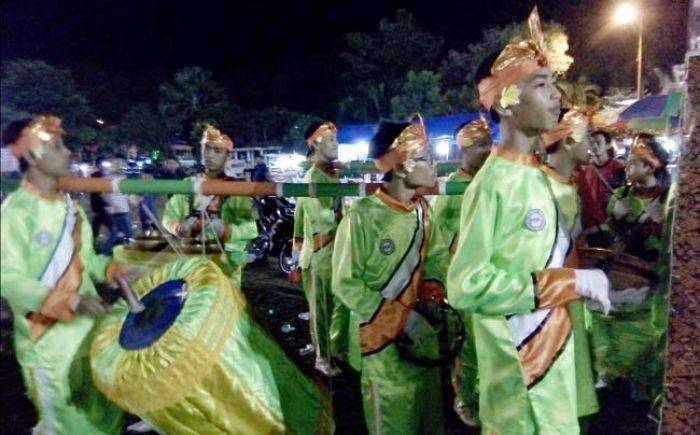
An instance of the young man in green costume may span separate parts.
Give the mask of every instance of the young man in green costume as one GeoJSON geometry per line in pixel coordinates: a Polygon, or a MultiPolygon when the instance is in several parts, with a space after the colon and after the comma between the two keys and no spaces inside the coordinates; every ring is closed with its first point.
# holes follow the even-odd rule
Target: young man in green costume
{"type": "Polygon", "coordinates": [[[534,153],[540,143],[540,134],[557,124],[560,110],[560,95],[555,86],[554,72],[549,68],[538,15],[535,9],[529,19],[531,37],[510,42],[490,65],[490,70],[478,83],[481,104],[500,119],[501,142],[484,164],[465,193],[461,213],[458,243],[448,274],[448,299],[453,307],[472,313],[472,323],[478,360],[479,398],[479,417],[483,433],[514,434],[541,433],[577,433],[579,429],[577,417],[575,372],[570,319],[566,306],[570,301],[585,297],[600,301],[605,306],[609,306],[607,278],[602,271],[565,268],[564,262],[570,243],[558,217],[556,201],[534,153]]]}
{"type": "MultiPolygon", "coordinates": [[[[462,318],[465,327],[466,335],[462,350],[454,365],[452,372],[452,383],[455,391],[454,410],[463,422],[470,426],[478,426],[478,418],[477,361],[469,313],[461,312],[462,318]]],[[[455,139],[458,149],[461,167],[447,178],[446,182],[465,182],[469,184],[488,156],[492,141],[490,129],[487,121],[482,118],[459,126],[455,132],[455,139]]],[[[436,197],[432,207],[435,223],[444,241],[449,244],[450,256],[454,251],[459,230],[459,220],[463,196],[453,196],[442,195],[436,197]]]]}
{"type": "Polygon", "coordinates": [[[443,433],[442,417],[440,369],[415,365],[401,357],[395,339],[404,332],[414,345],[431,355],[437,354],[437,336],[432,326],[414,309],[419,298],[429,298],[422,291],[423,282],[430,279],[443,282],[449,255],[430,217],[427,203],[421,198],[414,198],[417,188],[434,186],[436,180],[424,127],[421,123],[397,123],[383,122],[371,142],[370,153],[379,171],[385,174],[385,186],[372,195],[356,201],[341,222],[336,237],[333,255],[333,292],[351,310],[349,359],[352,366],[361,372],[361,385],[366,426],[371,434],[420,434],[443,433]]]}
{"type": "MultiPolygon", "coordinates": [[[[316,356],[315,365],[316,369],[327,375],[335,374],[336,370],[332,365],[331,357],[346,360],[349,312],[333,295],[331,289],[333,244],[338,224],[342,215],[342,205],[341,198],[325,197],[319,198],[309,197],[297,199],[294,218],[294,235],[293,256],[297,261],[301,270],[303,285],[309,306],[311,337],[316,356]]],[[[312,165],[303,178],[304,183],[339,183],[336,165],[338,147],[336,126],[331,121],[318,121],[308,127],[305,134],[312,165]]]]}
{"type": "MultiPolygon", "coordinates": [[[[247,243],[258,235],[252,199],[244,196],[184,195],[178,194],[172,196],[166,204],[162,220],[163,226],[175,236],[186,238],[200,237],[204,228],[206,240],[218,239],[225,251],[226,261],[230,268],[227,272],[240,289],[243,266],[248,262],[247,243]]],[[[226,135],[211,125],[206,123],[201,141],[204,174],[195,178],[195,182],[211,179],[232,180],[224,174],[226,163],[234,146],[233,141],[226,135]]]]}
{"type": "Polygon", "coordinates": [[[52,116],[39,116],[34,118],[12,122],[3,133],[3,141],[19,161],[23,174],[23,180],[18,190],[10,194],[2,204],[0,226],[0,278],[2,295],[8,302],[13,314],[14,346],[28,394],[34,403],[40,420],[34,433],[49,434],[117,434],[121,432],[122,412],[93,387],[88,360],[88,355],[95,318],[105,313],[108,307],[97,294],[92,280],[112,282],[118,276],[126,277],[126,269],[108,258],[94,253],[91,227],[83,209],[57,188],[57,178],[68,174],[69,152],[63,142],[61,120],[52,116]]]}
{"type": "MultiPolygon", "coordinates": [[[[553,194],[556,200],[560,220],[572,243],[566,261],[566,267],[578,267],[579,263],[575,242],[582,233],[580,197],[573,176],[576,169],[590,162],[591,137],[589,133],[589,112],[575,108],[564,114],[560,123],[543,137],[547,155],[547,160],[542,169],[548,177],[553,194]]],[[[590,315],[582,299],[569,302],[568,307],[572,328],[576,377],[576,391],[578,416],[583,417],[599,412],[599,406],[595,386],[589,340],[590,328],[590,315]]]]}

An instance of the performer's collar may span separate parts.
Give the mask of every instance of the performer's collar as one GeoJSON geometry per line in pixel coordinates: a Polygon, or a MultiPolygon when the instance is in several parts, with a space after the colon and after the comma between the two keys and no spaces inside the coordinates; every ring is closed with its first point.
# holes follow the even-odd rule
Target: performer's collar
{"type": "Polygon", "coordinates": [[[499,157],[509,161],[513,163],[528,166],[537,167],[540,163],[538,159],[534,153],[529,153],[525,154],[512,151],[506,149],[501,146],[496,147],[492,148],[491,155],[499,157]]]}
{"type": "Polygon", "coordinates": [[[328,175],[333,177],[337,177],[337,173],[334,165],[333,162],[316,162],[315,161],[314,166],[322,171],[328,175]]]}
{"type": "Polygon", "coordinates": [[[572,178],[567,178],[558,173],[555,169],[547,165],[541,165],[541,168],[546,175],[558,182],[568,185],[574,185],[574,182],[572,178]]]}
{"type": "Polygon", "coordinates": [[[390,196],[384,187],[380,187],[376,192],[376,196],[384,203],[391,208],[397,211],[404,212],[411,212],[415,209],[417,201],[414,199],[409,203],[405,203],[401,202],[390,196]]]}
{"type": "Polygon", "coordinates": [[[459,167],[457,171],[457,172],[468,180],[472,180],[474,175],[469,172],[466,171],[463,167],[459,167]]]}
{"type": "Polygon", "coordinates": [[[642,199],[652,199],[657,197],[661,194],[662,190],[661,186],[657,185],[650,187],[635,187],[632,189],[635,196],[642,199]]]}
{"type": "Polygon", "coordinates": [[[22,179],[20,186],[22,188],[31,194],[47,200],[55,201],[64,199],[64,195],[62,192],[58,191],[54,193],[49,193],[40,189],[32,184],[26,179],[22,179]]]}

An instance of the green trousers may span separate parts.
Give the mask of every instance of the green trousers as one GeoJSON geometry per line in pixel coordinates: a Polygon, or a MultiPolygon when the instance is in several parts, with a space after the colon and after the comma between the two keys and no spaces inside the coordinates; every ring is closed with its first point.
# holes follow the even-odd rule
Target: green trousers
{"type": "Polygon", "coordinates": [[[362,357],[362,369],[361,380],[365,421],[370,435],[387,435],[440,434],[444,432],[440,374],[440,368],[424,368],[401,359],[395,345],[391,344],[384,349],[374,354],[362,357]]]}
{"type": "Polygon", "coordinates": [[[478,423],[478,403],[479,399],[478,390],[478,370],[476,350],[474,341],[473,328],[471,324],[471,314],[464,312],[460,313],[465,330],[465,336],[463,345],[458,356],[455,360],[452,370],[452,384],[455,394],[454,410],[463,421],[472,420],[473,423],[478,423]]]}

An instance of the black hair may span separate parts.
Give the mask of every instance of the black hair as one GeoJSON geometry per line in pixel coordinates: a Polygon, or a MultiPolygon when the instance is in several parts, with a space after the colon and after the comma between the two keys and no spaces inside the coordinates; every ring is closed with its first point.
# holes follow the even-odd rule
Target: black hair
{"type": "Polygon", "coordinates": [[[598,129],[600,130],[596,130],[591,133],[591,136],[600,135],[602,135],[605,139],[606,143],[611,143],[612,139],[612,136],[606,131],[602,130],[598,129]]]}
{"type": "MultiPolygon", "coordinates": [[[[491,75],[491,68],[496,60],[500,54],[500,51],[497,51],[490,54],[482,60],[477,69],[474,76],[475,86],[478,90],[478,84],[485,78],[491,75]]],[[[488,111],[495,123],[500,123],[500,117],[497,112],[493,107],[488,111]]]]}
{"type": "Polygon", "coordinates": [[[379,125],[377,131],[371,139],[369,149],[369,157],[375,159],[380,157],[386,153],[393,142],[410,123],[399,123],[386,121],[382,121],[379,125]]]}
{"type": "MultiPolygon", "coordinates": [[[[33,119],[31,118],[24,118],[10,122],[2,132],[2,144],[5,146],[9,146],[15,143],[20,137],[24,129],[32,123],[33,119]]],[[[20,172],[23,173],[27,171],[29,167],[29,164],[23,156],[18,158],[20,172]]]]}
{"type": "MultiPolygon", "coordinates": [[[[658,159],[662,166],[658,168],[654,171],[654,175],[662,186],[668,186],[670,177],[666,169],[670,156],[666,150],[656,138],[656,137],[646,133],[642,133],[637,136],[636,140],[644,141],[658,159]]],[[[644,165],[651,166],[645,161],[644,161],[644,165]]]]}
{"type": "Polygon", "coordinates": [[[308,140],[316,131],[320,127],[325,123],[328,121],[320,120],[319,121],[315,121],[311,124],[309,125],[305,131],[304,136],[305,140],[308,140]]]}
{"type": "Polygon", "coordinates": [[[453,134],[453,138],[455,138],[456,140],[457,135],[462,128],[469,124],[469,121],[466,121],[459,124],[459,126],[454,130],[453,134]]]}

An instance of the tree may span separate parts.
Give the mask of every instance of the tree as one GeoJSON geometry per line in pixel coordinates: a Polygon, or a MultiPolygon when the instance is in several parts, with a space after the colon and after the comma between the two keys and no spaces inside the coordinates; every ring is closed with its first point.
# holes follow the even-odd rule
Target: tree
{"type": "Polygon", "coordinates": [[[154,112],[148,103],[141,102],[134,105],[124,116],[118,127],[120,138],[123,142],[136,144],[142,147],[151,148],[161,148],[168,141],[167,132],[160,116],[154,112]]]}
{"type": "Polygon", "coordinates": [[[208,121],[215,121],[227,116],[227,111],[235,109],[229,105],[225,89],[213,80],[213,73],[198,66],[193,66],[180,69],[176,72],[172,83],[165,83],[161,85],[158,109],[169,131],[184,138],[188,138],[197,122],[208,121]]]}
{"type": "Polygon", "coordinates": [[[350,87],[348,95],[343,99],[340,105],[341,116],[354,121],[374,121],[388,116],[391,112],[391,99],[400,89],[408,72],[432,69],[443,44],[443,39],[424,30],[414,24],[412,14],[400,8],[392,19],[381,19],[377,31],[367,33],[359,32],[344,35],[346,49],[340,56],[345,65],[342,77],[350,87]]]}
{"type": "Polygon", "coordinates": [[[445,113],[447,109],[444,97],[441,92],[441,76],[431,71],[418,71],[420,72],[409,71],[398,93],[391,99],[392,115],[393,119],[404,119],[415,112],[419,112],[426,117],[445,113]]]}
{"type": "Polygon", "coordinates": [[[3,63],[2,78],[0,82],[0,104],[2,108],[2,118],[1,122],[3,129],[10,121],[23,117],[44,114],[52,114],[61,117],[66,131],[66,143],[74,149],[81,147],[95,139],[96,135],[95,126],[95,117],[86,98],[76,88],[75,83],[69,71],[56,68],[40,60],[30,60],[20,59],[3,63]]]}

